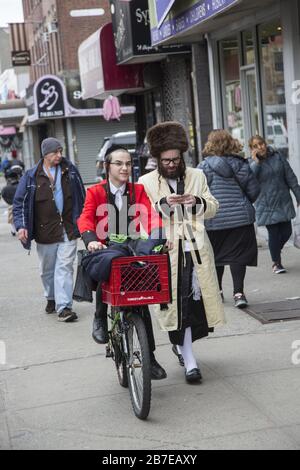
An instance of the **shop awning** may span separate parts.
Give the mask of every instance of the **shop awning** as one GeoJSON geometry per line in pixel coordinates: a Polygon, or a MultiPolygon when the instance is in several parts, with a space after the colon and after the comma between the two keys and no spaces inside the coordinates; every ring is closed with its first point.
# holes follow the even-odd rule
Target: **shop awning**
{"type": "Polygon", "coordinates": [[[112,28],[112,23],[108,23],[90,36],[79,46],[78,53],[82,91],[82,95],[84,99],[93,98],[104,99],[111,95],[118,95],[128,91],[133,92],[138,91],[143,89],[143,68],[142,64],[128,65],[117,65],[116,60],[116,53],[112,28]]]}
{"type": "Polygon", "coordinates": [[[4,136],[15,135],[16,133],[16,128],[14,127],[10,127],[0,126],[0,136],[4,136]]]}
{"type": "MultiPolygon", "coordinates": [[[[148,0],[149,8],[152,45],[165,44],[170,44],[187,39],[188,43],[190,39],[189,36],[196,32],[199,33],[206,31],[204,26],[209,22],[212,28],[215,22],[210,21],[233,7],[240,4],[243,0],[177,0],[169,3],[169,0],[148,0]],[[171,8],[168,7],[171,3],[171,8]]],[[[249,3],[247,0],[247,7],[249,3]]]]}

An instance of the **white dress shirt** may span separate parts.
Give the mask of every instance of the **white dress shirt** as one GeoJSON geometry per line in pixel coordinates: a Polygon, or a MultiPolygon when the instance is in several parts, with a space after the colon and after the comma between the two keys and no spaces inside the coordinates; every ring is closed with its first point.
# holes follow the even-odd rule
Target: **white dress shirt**
{"type": "Polygon", "coordinates": [[[124,183],[121,187],[117,187],[110,181],[109,180],[111,194],[112,193],[115,197],[115,203],[120,212],[121,208],[122,210],[123,201],[122,197],[124,194],[126,190],[126,183],[124,183]]]}

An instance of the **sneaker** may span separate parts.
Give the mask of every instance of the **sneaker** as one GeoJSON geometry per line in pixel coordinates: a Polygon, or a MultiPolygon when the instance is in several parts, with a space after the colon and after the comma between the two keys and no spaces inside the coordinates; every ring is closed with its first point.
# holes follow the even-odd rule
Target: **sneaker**
{"type": "Polygon", "coordinates": [[[55,300],[50,299],[50,300],[47,301],[47,304],[45,308],[45,312],[49,314],[54,313],[55,311],[55,300]]]}
{"type": "Polygon", "coordinates": [[[235,294],[234,295],[234,306],[241,309],[246,307],[248,306],[248,302],[244,294],[242,293],[237,293],[235,294]]]}
{"type": "Polygon", "coordinates": [[[68,308],[64,308],[62,312],[59,313],[58,317],[58,321],[71,322],[78,319],[78,318],[77,314],[70,309],[68,308]]]}
{"type": "Polygon", "coordinates": [[[274,263],[272,267],[272,270],[274,274],[278,274],[285,273],[287,272],[285,268],[280,264],[282,263],[274,263]]]}

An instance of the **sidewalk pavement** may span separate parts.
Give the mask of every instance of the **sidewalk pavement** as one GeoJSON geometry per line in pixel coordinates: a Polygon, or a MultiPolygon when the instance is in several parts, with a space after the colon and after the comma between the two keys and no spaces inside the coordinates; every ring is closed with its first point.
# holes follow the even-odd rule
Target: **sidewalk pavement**
{"type": "MultiPolygon", "coordinates": [[[[244,312],[232,306],[232,287],[228,269],[226,267],[224,289],[227,325],[219,328],[208,338],[193,344],[204,378],[201,385],[185,384],[183,368],[179,366],[171,350],[167,335],[156,330],[158,360],[167,369],[168,379],[153,383],[151,412],[148,421],[139,421],[133,414],[127,390],[119,386],[112,361],[105,358],[105,348],[92,342],[91,329],[93,308],[91,304],[75,304],[74,308],[80,316],[77,323],[59,323],[55,315],[46,315],[35,247],[29,257],[16,239],[12,237],[6,219],[4,202],[0,200],[0,236],[1,258],[0,285],[0,363],[4,361],[4,345],[6,352],[6,363],[0,366],[0,449],[154,449],[158,450],[227,449],[300,449],[300,365],[292,364],[293,342],[300,339],[300,320],[263,325],[244,312]]],[[[268,250],[263,239],[259,254],[259,268],[248,268],[246,280],[246,293],[250,303],[277,301],[300,295],[300,251],[289,245],[284,251],[283,260],[289,272],[283,275],[272,275],[268,250]]],[[[300,351],[296,358],[300,363],[300,351]]]]}

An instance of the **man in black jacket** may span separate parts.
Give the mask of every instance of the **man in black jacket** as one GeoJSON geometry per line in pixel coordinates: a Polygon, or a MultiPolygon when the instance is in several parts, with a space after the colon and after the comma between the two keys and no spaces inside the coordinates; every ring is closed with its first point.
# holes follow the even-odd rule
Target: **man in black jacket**
{"type": "Polygon", "coordinates": [[[14,200],[13,214],[18,236],[25,248],[30,249],[31,240],[35,239],[37,246],[37,250],[40,261],[41,275],[47,301],[45,312],[50,313],[58,312],[58,321],[70,322],[77,319],[76,313],[72,311],[73,273],[73,265],[77,249],[77,239],[80,235],[77,228],[76,221],[80,214],[84,203],[85,191],[79,172],[71,162],[62,157],[62,146],[56,138],[48,138],[43,141],[41,146],[42,158],[38,164],[31,170],[27,171],[20,181],[14,200]]]}

